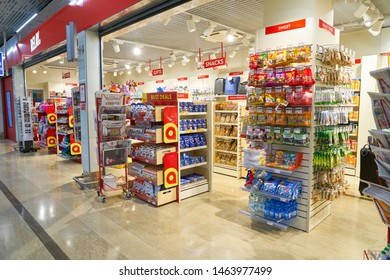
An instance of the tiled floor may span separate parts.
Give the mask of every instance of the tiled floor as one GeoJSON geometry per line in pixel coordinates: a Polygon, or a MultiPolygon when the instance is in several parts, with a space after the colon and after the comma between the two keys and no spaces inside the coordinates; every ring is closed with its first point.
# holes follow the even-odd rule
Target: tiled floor
{"type": "MultiPolygon", "coordinates": [[[[71,177],[81,174],[81,168],[79,164],[63,160],[55,155],[48,155],[45,151],[23,154],[12,150],[10,142],[2,141],[0,145],[0,179],[39,223],[70,259],[259,259],[350,259],[361,260],[365,249],[385,242],[386,228],[382,223],[372,201],[351,196],[345,196],[333,203],[331,216],[309,233],[293,229],[281,231],[251,220],[247,217],[239,213],[239,209],[246,207],[248,194],[238,188],[243,182],[215,174],[213,191],[185,200],[181,203],[174,203],[157,208],[136,199],[127,202],[120,197],[109,197],[104,205],[96,200],[96,191],[92,190],[81,191],[71,177]]],[[[4,195],[0,191],[0,259],[52,259],[53,257],[4,195]]]]}

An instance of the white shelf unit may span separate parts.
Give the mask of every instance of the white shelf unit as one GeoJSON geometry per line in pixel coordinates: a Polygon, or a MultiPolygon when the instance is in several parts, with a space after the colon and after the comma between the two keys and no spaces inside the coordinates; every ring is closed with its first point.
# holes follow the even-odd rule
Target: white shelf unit
{"type": "Polygon", "coordinates": [[[206,157],[206,162],[195,163],[195,164],[179,167],[179,177],[181,178],[186,175],[195,174],[203,175],[206,179],[189,184],[182,185],[179,181],[179,201],[186,199],[205,192],[211,191],[212,185],[212,155],[210,147],[212,140],[211,133],[212,129],[211,112],[211,102],[194,102],[194,104],[206,104],[207,108],[207,112],[179,113],[179,125],[180,137],[189,136],[193,134],[204,134],[208,145],[189,148],[179,148],[179,156],[180,166],[182,154],[186,153],[192,157],[202,156],[206,157]],[[182,120],[191,120],[202,119],[206,119],[207,128],[190,131],[190,130],[185,131],[183,127],[180,124],[182,120]]]}
{"type": "Polygon", "coordinates": [[[16,110],[18,118],[17,127],[19,147],[19,151],[23,152],[23,153],[37,150],[34,148],[33,133],[33,119],[32,115],[33,103],[31,97],[17,97],[16,100],[16,110]]]}
{"type": "Polygon", "coordinates": [[[227,96],[223,97],[219,97],[219,101],[213,103],[213,172],[229,176],[235,177],[238,179],[245,176],[243,168],[239,164],[242,158],[242,153],[241,148],[246,146],[245,140],[241,140],[241,136],[242,118],[245,113],[245,102],[241,101],[229,101],[227,96]],[[233,156],[236,158],[236,163],[232,165],[219,162],[218,157],[223,155],[228,157],[233,156]],[[217,134],[216,129],[217,127],[228,128],[236,131],[233,135],[225,135],[217,134]],[[228,104],[235,104],[238,108],[234,110],[222,110],[217,108],[223,103],[228,104]],[[235,121],[226,121],[226,116],[235,116],[235,121]],[[234,145],[235,149],[228,149],[223,147],[220,147],[226,143],[226,147],[229,145],[234,145]]]}

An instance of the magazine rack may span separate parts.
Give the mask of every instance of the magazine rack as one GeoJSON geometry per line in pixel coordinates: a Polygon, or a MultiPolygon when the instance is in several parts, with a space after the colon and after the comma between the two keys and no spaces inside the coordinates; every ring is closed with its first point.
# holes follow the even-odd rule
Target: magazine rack
{"type": "Polygon", "coordinates": [[[119,93],[110,93],[103,91],[96,92],[96,107],[98,114],[97,120],[98,148],[99,176],[98,200],[104,203],[106,196],[121,195],[130,200],[132,196],[132,190],[129,183],[127,171],[128,167],[128,157],[131,146],[131,141],[127,138],[126,127],[126,119],[127,107],[124,103],[124,95],[119,93]],[[118,175],[116,170],[123,170],[123,175],[118,175]]]}

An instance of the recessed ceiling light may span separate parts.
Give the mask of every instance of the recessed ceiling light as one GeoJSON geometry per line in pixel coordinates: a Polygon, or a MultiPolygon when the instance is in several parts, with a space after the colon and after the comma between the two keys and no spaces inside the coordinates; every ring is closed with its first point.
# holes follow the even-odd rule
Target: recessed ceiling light
{"type": "Polygon", "coordinates": [[[125,64],[125,69],[129,70],[130,68],[131,70],[131,65],[129,64],[125,64]]]}
{"type": "Polygon", "coordinates": [[[217,26],[217,25],[211,22],[210,22],[208,27],[203,33],[204,36],[209,37],[217,26]]]}
{"type": "Polygon", "coordinates": [[[35,70],[34,68],[32,71],[33,74],[36,74],[37,72],[36,68],[35,70]]]}
{"type": "Polygon", "coordinates": [[[114,71],[113,74],[114,77],[118,76],[117,75],[117,71],[114,71]]]}
{"type": "Polygon", "coordinates": [[[228,42],[234,42],[236,39],[235,33],[232,31],[231,31],[227,34],[227,38],[226,38],[228,42]]]}
{"type": "Polygon", "coordinates": [[[137,46],[133,48],[133,54],[137,56],[141,55],[142,51],[140,47],[137,46]]]}
{"type": "Polygon", "coordinates": [[[47,74],[47,70],[43,70],[43,74],[47,74]]]}
{"type": "Polygon", "coordinates": [[[116,42],[114,42],[113,46],[112,44],[113,48],[113,49],[115,53],[119,53],[120,52],[120,48],[118,43],[116,42]]]}

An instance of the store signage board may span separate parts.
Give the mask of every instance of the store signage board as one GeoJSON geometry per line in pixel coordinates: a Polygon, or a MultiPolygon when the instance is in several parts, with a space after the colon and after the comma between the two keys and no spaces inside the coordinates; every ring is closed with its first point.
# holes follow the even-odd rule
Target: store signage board
{"type": "Polygon", "coordinates": [[[223,57],[221,58],[220,58],[204,61],[204,68],[207,69],[213,68],[217,67],[226,66],[227,63],[226,58],[227,57],[223,57]]]}
{"type": "Polygon", "coordinates": [[[83,84],[80,84],[79,90],[80,92],[80,103],[85,103],[86,101],[86,88],[85,83],[81,83],[83,84]]]}
{"type": "Polygon", "coordinates": [[[332,26],[323,21],[324,20],[319,19],[319,26],[320,28],[325,30],[329,32],[334,36],[335,34],[335,28],[332,26]]]}
{"type": "Polygon", "coordinates": [[[145,82],[138,82],[138,85],[145,85],[145,82]]]}
{"type": "Polygon", "coordinates": [[[231,72],[230,71],[229,76],[238,76],[243,75],[243,71],[238,71],[240,72],[231,72]]]}
{"type": "Polygon", "coordinates": [[[355,64],[361,64],[361,59],[355,59],[355,64]]]}
{"type": "Polygon", "coordinates": [[[237,95],[235,96],[228,96],[228,100],[246,100],[246,95],[237,95]]]}
{"type": "Polygon", "coordinates": [[[30,40],[30,46],[31,54],[39,45],[40,47],[41,41],[40,36],[40,32],[39,31],[35,33],[30,40]]]}
{"type": "Polygon", "coordinates": [[[198,76],[198,79],[208,79],[209,77],[209,75],[202,75],[198,76]]]}
{"type": "Polygon", "coordinates": [[[158,92],[156,93],[147,93],[147,103],[150,103],[154,105],[172,105],[176,106],[177,104],[177,92],[158,92]]]}
{"type": "Polygon", "coordinates": [[[186,81],[189,79],[186,77],[185,77],[178,78],[178,81],[186,81]]]}
{"type": "Polygon", "coordinates": [[[3,54],[4,53],[0,52],[0,76],[4,76],[4,71],[3,58],[3,54]]]}
{"type": "Polygon", "coordinates": [[[65,85],[67,86],[76,87],[79,85],[75,83],[66,83],[65,85]]]}
{"type": "Polygon", "coordinates": [[[306,27],[306,19],[302,19],[296,21],[284,23],[272,26],[266,27],[265,30],[265,34],[268,35],[276,33],[283,32],[306,27]]]}
{"type": "Polygon", "coordinates": [[[160,69],[153,69],[152,72],[152,76],[159,76],[163,75],[164,71],[163,72],[163,68],[158,68],[160,69]]]}
{"type": "Polygon", "coordinates": [[[70,78],[70,72],[66,72],[62,73],[62,79],[65,79],[70,78]]]}
{"type": "Polygon", "coordinates": [[[156,83],[164,83],[164,80],[156,80],[156,83]]]}

